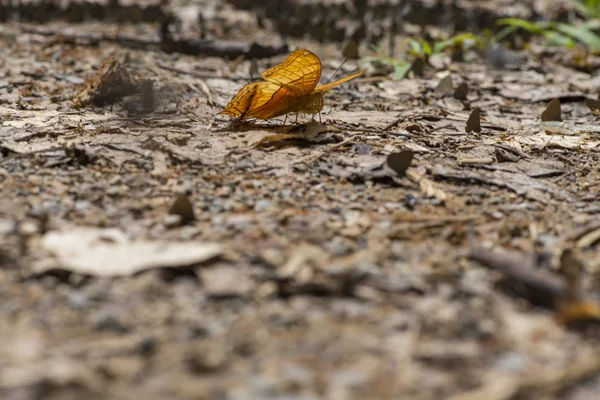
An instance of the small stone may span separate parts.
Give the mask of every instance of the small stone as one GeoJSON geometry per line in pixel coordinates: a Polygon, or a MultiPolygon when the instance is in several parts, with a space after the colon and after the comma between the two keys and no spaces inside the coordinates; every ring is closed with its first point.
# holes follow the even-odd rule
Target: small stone
{"type": "Polygon", "coordinates": [[[138,347],[141,356],[148,356],[153,355],[156,351],[158,344],[157,339],[153,337],[149,336],[144,338],[139,342],[138,347]]]}
{"type": "Polygon", "coordinates": [[[101,310],[101,311],[94,313],[91,318],[91,322],[95,330],[100,331],[113,331],[119,333],[125,333],[129,331],[129,328],[121,321],[120,317],[116,311],[112,310],[101,310]]]}
{"type": "Polygon", "coordinates": [[[512,351],[508,351],[500,355],[493,364],[495,369],[502,371],[507,372],[513,373],[521,371],[527,368],[529,361],[527,355],[512,351]]]}
{"type": "Polygon", "coordinates": [[[73,84],[77,85],[81,85],[85,83],[84,79],[81,78],[76,76],[65,76],[64,79],[66,81],[73,84]]]}
{"type": "Polygon", "coordinates": [[[362,229],[359,226],[355,225],[350,227],[342,229],[340,232],[340,234],[346,237],[351,238],[355,238],[359,237],[362,233],[362,229]]]}
{"type": "Polygon", "coordinates": [[[227,297],[242,297],[248,294],[253,286],[252,282],[238,268],[231,266],[222,266],[210,268],[199,268],[199,274],[207,295],[220,298],[227,297]]]}
{"type": "Polygon", "coordinates": [[[168,229],[176,228],[177,227],[181,226],[182,221],[182,217],[180,215],[168,214],[170,215],[166,215],[163,219],[163,225],[168,229]]]}
{"type": "Polygon", "coordinates": [[[324,246],[329,252],[332,255],[336,257],[342,257],[350,254],[354,251],[354,247],[352,244],[352,242],[347,239],[338,236],[335,237],[329,242],[324,246]]]}
{"type": "Polygon", "coordinates": [[[216,195],[220,197],[227,197],[231,195],[232,191],[231,187],[229,186],[222,186],[216,190],[216,195]]]}
{"type": "Polygon", "coordinates": [[[260,253],[262,260],[267,264],[271,266],[276,268],[284,264],[285,258],[282,252],[276,249],[270,248],[271,249],[266,249],[260,253]]]}
{"type": "Polygon", "coordinates": [[[79,211],[80,212],[84,212],[88,210],[91,204],[87,201],[76,201],[75,204],[75,210],[79,211]]]}
{"type": "Polygon", "coordinates": [[[82,291],[74,290],[69,292],[67,296],[68,304],[71,309],[78,310],[84,309],[88,303],[88,299],[86,295],[82,291]]]}
{"type": "Polygon", "coordinates": [[[219,370],[226,366],[227,360],[227,353],[225,344],[218,341],[203,344],[196,349],[191,350],[190,353],[186,354],[186,362],[192,373],[201,374],[218,371],[219,370]]]}
{"type": "Polygon", "coordinates": [[[504,214],[502,212],[498,211],[494,211],[490,213],[490,215],[491,217],[497,220],[500,220],[504,218],[504,214]]]}
{"type": "Polygon", "coordinates": [[[44,181],[44,177],[39,175],[32,175],[28,176],[28,181],[33,185],[42,185],[44,181]]]}
{"type": "Polygon", "coordinates": [[[292,197],[293,193],[291,190],[287,189],[286,189],[279,192],[279,199],[282,200],[288,200],[292,197]]]}
{"type": "Polygon", "coordinates": [[[255,212],[259,212],[266,211],[272,208],[273,207],[273,203],[271,201],[267,200],[259,200],[259,201],[255,203],[254,210],[255,212]]]}
{"type": "Polygon", "coordinates": [[[35,223],[30,221],[26,221],[22,223],[21,223],[19,227],[19,233],[23,235],[31,235],[37,232],[38,230],[38,224],[35,223]]]}
{"type": "Polygon", "coordinates": [[[18,94],[12,93],[8,93],[0,95],[0,103],[15,103],[19,102],[20,97],[18,94]]]}

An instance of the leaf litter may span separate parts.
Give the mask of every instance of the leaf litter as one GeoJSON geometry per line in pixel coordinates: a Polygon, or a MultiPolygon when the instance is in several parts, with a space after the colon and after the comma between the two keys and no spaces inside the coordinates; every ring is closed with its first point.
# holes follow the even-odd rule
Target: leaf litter
{"type": "MultiPolygon", "coordinates": [[[[598,259],[597,207],[599,130],[593,101],[597,96],[598,73],[572,69],[561,52],[523,52],[518,66],[498,71],[490,67],[508,67],[506,60],[439,63],[440,75],[420,58],[404,80],[395,81],[385,76],[366,76],[357,86],[345,85],[326,96],[320,125],[301,116],[297,125],[279,121],[233,126],[213,117],[253,74],[278,63],[279,58],[246,57],[249,31],[264,49],[283,49],[268,17],[258,25],[254,12],[223,5],[236,24],[206,22],[209,37],[231,36],[235,47],[213,40],[200,45],[236,54],[235,68],[224,58],[167,54],[149,46],[135,48],[105,39],[99,47],[57,39],[60,21],[43,35],[8,23],[1,30],[0,65],[0,294],[0,359],[0,396],[31,392],[43,383],[61,397],[85,397],[109,387],[115,397],[145,396],[151,398],[214,396],[260,398],[301,394],[307,398],[540,398],[557,394],[566,399],[598,385],[597,323],[598,259]],[[559,262],[571,232],[578,267],[575,274],[559,262]],[[123,85],[102,92],[100,83],[109,81],[104,65],[112,65],[123,85]],[[560,120],[541,118],[546,102],[560,101],[560,120]],[[508,268],[489,266],[497,258],[506,261],[506,252],[518,255],[508,268]],[[105,93],[102,104],[88,105],[96,91],[105,93]],[[87,94],[86,105],[73,106],[78,93],[87,94]],[[485,249],[475,258],[473,242],[485,249]],[[435,90],[441,78],[452,85],[435,90]],[[540,294],[543,302],[522,302],[540,294]],[[578,286],[582,296],[567,297],[578,286]]],[[[301,43],[321,56],[325,76],[330,76],[343,60],[336,46],[301,43]]],[[[138,38],[144,27],[122,25],[123,36],[138,38]]],[[[107,38],[113,37],[110,24],[93,24],[107,38]]],[[[344,73],[363,65],[355,59],[346,62],[344,73]]],[[[357,41],[360,55],[369,55],[369,49],[357,41]]]]}

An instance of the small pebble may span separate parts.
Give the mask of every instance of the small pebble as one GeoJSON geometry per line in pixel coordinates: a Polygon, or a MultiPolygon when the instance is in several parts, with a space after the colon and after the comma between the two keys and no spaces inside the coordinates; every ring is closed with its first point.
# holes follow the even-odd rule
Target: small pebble
{"type": "Polygon", "coordinates": [[[175,228],[180,226],[182,222],[182,217],[179,215],[173,214],[169,214],[164,216],[163,220],[163,224],[167,229],[175,228]]]}
{"type": "Polygon", "coordinates": [[[126,333],[129,329],[121,320],[119,316],[116,311],[110,310],[103,310],[95,313],[91,316],[91,322],[95,330],[100,331],[113,331],[119,333],[126,333]]]}
{"type": "Polygon", "coordinates": [[[267,200],[260,200],[256,202],[254,206],[254,211],[257,212],[267,211],[273,207],[273,203],[271,201],[267,200]]]}
{"type": "Polygon", "coordinates": [[[77,290],[69,291],[67,299],[69,307],[75,310],[80,310],[86,307],[88,303],[88,299],[86,295],[82,292],[77,290]]]}

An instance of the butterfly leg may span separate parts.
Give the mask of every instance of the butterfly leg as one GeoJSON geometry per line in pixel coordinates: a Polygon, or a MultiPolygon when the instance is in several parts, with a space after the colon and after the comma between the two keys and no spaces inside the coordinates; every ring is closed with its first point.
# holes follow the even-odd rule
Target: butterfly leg
{"type": "Polygon", "coordinates": [[[287,119],[287,114],[286,114],[283,122],[283,126],[285,126],[287,119]]]}
{"type": "Polygon", "coordinates": [[[299,113],[296,113],[295,123],[296,125],[298,121],[298,117],[299,113]]]}
{"type": "Polygon", "coordinates": [[[321,116],[321,112],[319,112],[318,116],[319,114],[319,122],[321,125],[322,121],[321,116]]]}

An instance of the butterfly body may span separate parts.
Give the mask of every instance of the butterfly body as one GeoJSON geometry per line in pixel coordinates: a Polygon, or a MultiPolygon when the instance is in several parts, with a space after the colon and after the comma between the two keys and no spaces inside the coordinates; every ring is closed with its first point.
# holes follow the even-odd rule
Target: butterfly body
{"type": "Polygon", "coordinates": [[[283,63],[269,69],[261,75],[265,81],[250,83],[243,87],[238,93],[219,114],[224,114],[241,120],[251,118],[268,119],[294,112],[299,113],[314,114],[321,111],[324,103],[323,97],[326,91],[333,87],[348,81],[364,73],[364,71],[359,71],[334,82],[317,87],[321,74],[321,63],[317,56],[305,49],[300,49],[290,54],[283,63]]]}

